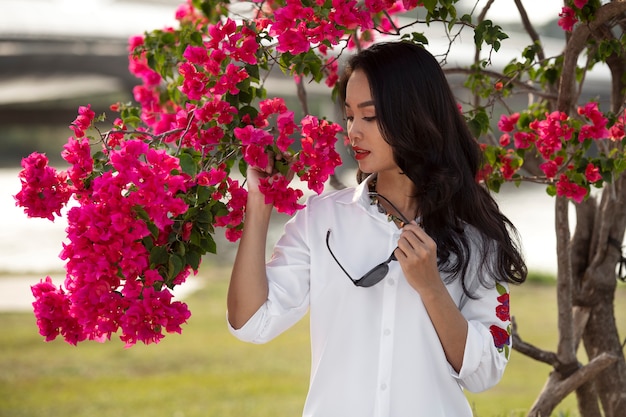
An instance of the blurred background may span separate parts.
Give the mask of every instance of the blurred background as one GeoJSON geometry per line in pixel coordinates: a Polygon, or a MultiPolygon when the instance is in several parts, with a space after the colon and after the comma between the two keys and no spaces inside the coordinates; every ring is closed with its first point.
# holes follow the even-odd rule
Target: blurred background
{"type": "MultiPolygon", "coordinates": [[[[0,237],[0,318],[6,331],[0,342],[0,417],[91,416],[254,416],[299,415],[308,380],[308,330],[302,322],[288,335],[265,347],[242,345],[228,334],[224,320],[226,284],[235,244],[226,242],[218,228],[218,255],[208,255],[198,279],[190,281],[189,305],[194,314],[182,336],[170,335],[155,349],[153,345],[122,350],[119,341],[103,345],[85,342],[78,350],[60,340],[45,345],[37,332],[32,313],[30,286],[50,274],[58,285],[64,278],[63,262],[58,258],[65,236],[65,220],[28,219],[12,198],[20,189],[18,175],[21,159],[34,151],[46,153],[54,166],[63,167],[60,151],[72,132],[67,126],[75,119],[78,106],[90,104],[97,114],[105,113],[112,102],[132,100],[132,89],[138,82],[128,71],[127,46],[128,37],[175,24],[174,13],[183,0],[0,0],[0,237]]],[[[503,211],[519,229],[530,271],[551,280],[556,272],[553,201],[540,185],[524,184],[519,188],[507,184],[496,197],[503,211]]],[[[550,368],[518,356],[499,387],[482,397],[475,397],[477,416],[522,416],[512,411],[528,408],[541,388],[550,368]]],[[[522,334],[542,347],[553,348],[555,336],[554,286],[548,285],[516,287],[514,309],[522,334]]],[[[530,42],[519,25],[513,0],[496,0],[488,17],[504,27],[511,38],[503,42],[502,50],[492,57],[496,69],[506,64],[530,42]]],[[[563,0],[527,0],[528,14],[542,38],[548,57],[561,53],[563,33],[556,23],[563,0]]],[[[329,90],[323,86],[307,85],[311,113],[339,121],[329,90]]],[[[293,81],[276,74],[267,82],[268,95],[283,95],[294,110],[298,107],[293,81]]],[[[460,37],[448,58],[448,66],[466,65],[474,58],[473,40],[460,37]]],[[[608,97],[607,77],[600,70],[588,75],[584,97],[608,97]]],[[[337,173],[342,183],[353,186],[355,163],[339,143],[345,163],[337,173]]],[[[446,49],[448,39],[441,33],[427,32],[432,50],[446,49]]],[[[270,241],[279,236],[286,216],[275,215],[270,241]]],[[[471,12],[475,0],[461,0],[459,13],[471,12]]],[[[461,96],[460,79],[450,77],[452,86],[461,96]]],[[[571,397],[565,409],[574,410],[571,397]]]]}
{"type": "MultiPolygon", "coordinates": [[[[90,104],[97,114],[107,112],[110,103],[132,100],[132,88],[138,81],[128,72],[127,43],[129,37],[176,24],[174,14],[182,0],[0,0],[0,214],[4,224],[0,231],[0,273],[17,274],[62,271],[62,262],[57,258],[64,235],[63,219],[58,219],[53,223],[39,219],[29,219],[16,207],[12,196],[19,191],[18,171],[21,159],[34,151],[46,153],[53,165],[63,165],[59,154],[71,133],[67,126],[76,118],[78,106],[90,104]]],[[[498,197],[504,210],[521,230],[530,268],[550,273],[555,272],[552,200],[540,187],[525,185],[520,189],[505,187],[498,197]]],[[[497,0],[488,16],[504,27],[511,37],[503,43],[503,49],[492,57],[496,67],[506,64],[528,43],[528,37],[521,33],[513,0],[497,0]]],[[[548,56],[559,53],[563,33],[556,23],[562,0],[528,1],[528,12],[541,33],[548,56]]],[[[328,90],[323,86],[308,85],[312,113],[334,119],[335,112],[328,90]]],[[[461,37],[448,58],[448,66],[467,64],[473,57],[473,41],[461,37]]],[[[268,84],[270,94],[283,95],[296,106],[293,83],[284,77],[273,76],[268,84]]],[[[353,183],[354,161],[344,153],[344,165],[337,174],[349,185],[353,183]]],[[[593,96],[607,90],[601,73],[588,78],[588,88],[593,96]]],[[[434,51],[449,40],[441,33],[428,33],[434,51]]],[[[462,0],[459,7],[470,13],[475,1],[462,0]]],[[[461,81],[451,78],[452,85],[458,86],[461,81]]]]}

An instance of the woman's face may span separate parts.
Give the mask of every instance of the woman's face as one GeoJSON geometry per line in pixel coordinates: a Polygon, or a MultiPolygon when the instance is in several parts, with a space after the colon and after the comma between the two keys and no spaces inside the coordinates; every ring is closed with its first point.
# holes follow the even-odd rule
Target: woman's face
{"type": "Polygon", "coordinates": [[[398,172],[398,168],[394,160],[391,147],[383,138],[376,119],[376,110],[367,77],[363,71],[357,69],[349,77],[346,88],[345,112],[347,123],[348,138],[355,153],[355,158],[361,170],[368,173],[380,173],[387,170],[398,172]]]}

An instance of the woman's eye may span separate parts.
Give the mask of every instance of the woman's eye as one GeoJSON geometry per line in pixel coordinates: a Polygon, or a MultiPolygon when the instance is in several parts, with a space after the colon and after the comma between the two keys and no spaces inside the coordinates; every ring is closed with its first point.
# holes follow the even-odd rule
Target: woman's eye
{"type": "Polygon", "coordinates": [[[346,116],[345,119],[348,122],[352,122],[354,120],[354,116],[346,116]]]}
{"type": "Polygon", "coordinates": [[[363,121],[364,120],[368,122],[371,122],[376,120],[376,116],[372,116],[368,117],[363,117],[363,121]]]}

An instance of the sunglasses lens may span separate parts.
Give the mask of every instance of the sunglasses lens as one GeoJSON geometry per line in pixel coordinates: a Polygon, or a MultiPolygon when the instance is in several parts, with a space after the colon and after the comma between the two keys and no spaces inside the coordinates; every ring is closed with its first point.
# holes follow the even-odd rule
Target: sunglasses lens
{"type": "Polygon", "coordinates": [[[357,281],[356,285],[362,287],[370,287],[380,282],[387,274],[389,270],[388,263],[384,263],[375,267],[367,273],[359,280],[357,281]]]}

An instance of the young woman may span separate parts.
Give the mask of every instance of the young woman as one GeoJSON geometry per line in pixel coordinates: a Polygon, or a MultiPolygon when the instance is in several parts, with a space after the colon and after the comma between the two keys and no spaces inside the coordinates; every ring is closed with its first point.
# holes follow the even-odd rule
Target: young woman
{"type": "Polygon", "coordinates": [[[262,344],[277,336],[310,312],[312,363],[310,385],[303,416],[320,417],[438,416],[457,417],[473,415],[462,390],[482,391],[499,382],[510,353],[508,283],[523,283],[527,271],[515,239],[515,229],[476,178],[481,155],[478,144],[470,134],[437,60],[420,46],[405,42],[379,43],[350,58],[341,84],[348,134],[361,175],[359,186],[309,198],[304,209],[288,222],[269,262],[265,263],[265,243],[271,210],[258,189],[258,179],[272,171],[248,170],[248,197],[245,228],[234,264],[227,301],[229,326],[233,334],[244,341],[262,344]]]}

